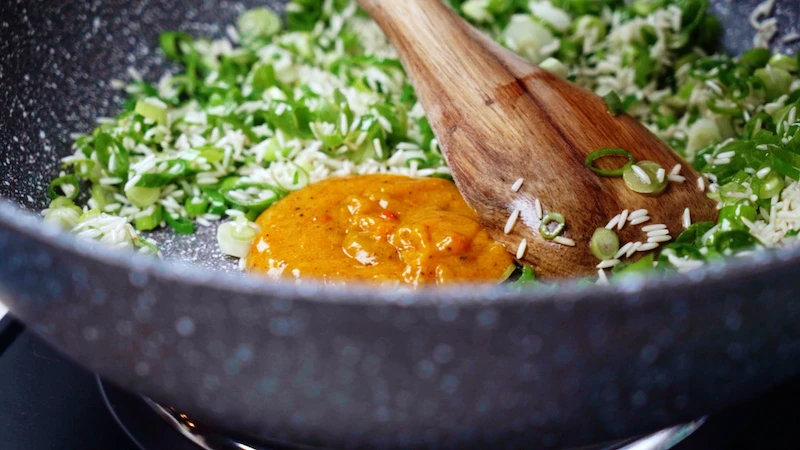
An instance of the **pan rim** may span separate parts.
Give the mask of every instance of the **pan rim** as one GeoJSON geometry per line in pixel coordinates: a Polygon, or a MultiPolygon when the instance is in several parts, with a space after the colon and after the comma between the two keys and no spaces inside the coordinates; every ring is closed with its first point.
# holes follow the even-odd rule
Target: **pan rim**
{"type": "Polygon", "coordinates": [[[624,300],[634,295],[643,303],[665,290],[688,289],[709,284],[709,280],[721,282],[744,278],[757,279],[763,274],[800,263],[800,245],[759,251],[749,258],[725,258],[719,262],[711,263],[686,274],[636,274],[606,286],[582,284],[573,279],[561,284],[557,290],[541,289],[515,290],[503,285],[461,284],[443,287],[424,287],[416,290],[388,288],[364,283],[349,283],[345,285],[327,285],[317,282],[274,281],[262,276],[216,271],[186,262],[160,259],[127,251],[108,251],[108,247],[94,241],[82,239],[44,223],[36,213],[19,207],[9,200],[0,197],[0,227],[33,239],[41,244],[131,273],[138,272],[163,280],[200,288],[215,288],[242,295],[258,295],[267,298],[292,298],[310,302],[364,305],[394,304],[409,307],[452,304],[465,307],[507,303],[557,303],[619,299],[624,300]]]}

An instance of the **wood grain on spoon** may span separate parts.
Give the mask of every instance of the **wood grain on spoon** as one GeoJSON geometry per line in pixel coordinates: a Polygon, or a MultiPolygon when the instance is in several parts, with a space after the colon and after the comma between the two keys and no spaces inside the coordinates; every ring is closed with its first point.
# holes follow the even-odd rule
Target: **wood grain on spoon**
{"type": "MultiPolygon", "coordinates": [[[[589,241],[595,229],[604,226],[622,210],[648,209],[652,223],[665,223],[674,238],[683,230],[682,217],[685,208],[690,208],[693,221],[714,220],[717,214],[714,203],[697,186],[698,174],[665,144],[634,119],[626,115],[612,116],[602,99],[589,91],[552,75],[497,44],[464,21],[438,0],[359,0],[360,4],[381,26],[397,49],[425,110],[461,193],[478,214],[487,230],[515,254],[522,239],[527,239],[528,249],[523,259],[545,277],[592,274],[599,261],[589,251],[589,241]],[[584,167],[585,156],[599,148],[619,147],[630,151],[638,161],[648,160],[658,162],[668,172],[677,164],[681,164],[685,183],[672,183],[661,196],[651,197],[631,192],[620,178],[601,177],[584,167]],[[545,211],[562,213],[568,222],[563,236],[575,241],[576,247],[568,247],[543,238],[539,233],[540,221],[534,207],[537,198],[545,211]],[[503,233],[509,217],[516,208],[520,210],[519,219],[510,234],[503,233]],[[511,185],[520,177],[525,180],[520,192],[512,192],[511,185]]],[[[621,243],[647,241],[646,234],[637,226],[628,225],[618,232],[621,243]]]]}

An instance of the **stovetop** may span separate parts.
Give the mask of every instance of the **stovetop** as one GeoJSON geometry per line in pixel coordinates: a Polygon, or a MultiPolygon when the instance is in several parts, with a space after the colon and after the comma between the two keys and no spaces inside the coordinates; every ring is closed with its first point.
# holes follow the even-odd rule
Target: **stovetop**
{"type": "MultiPolygon", "coordinates": [[[[66,360],[18,322],[7,316],[0,320],[0,449],[10,450],[199,450],[194,445],[172,428],[134,395],[114,388],[103,390],[96,376],[66,360]]],[[[800,448],[800,409],[796,406],[800,398],[800,376],[749,402],[711,416],[699,430],[673,449],[680,450],[726,450],[730,449],[777,450],[800,448]]]]}

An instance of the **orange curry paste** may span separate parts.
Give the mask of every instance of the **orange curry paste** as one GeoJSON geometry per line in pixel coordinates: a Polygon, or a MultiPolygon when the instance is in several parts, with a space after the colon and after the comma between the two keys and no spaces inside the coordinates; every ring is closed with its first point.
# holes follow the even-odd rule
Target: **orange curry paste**
{"type": "Polygon", "coordinates": [[[291,194],[264,212],[257,221],[261,230],[252,247],[247,260],[247,270],[264,273],[273,278],[321,279],[326,282],[359,281],[383,283],[404,283],[412,286],[458,282],[499,281],[513,261],[512,256],[479,225],[476,214],[469,208],[452,182],[434,178],[414,178],[392,175],[367,175],[354,177],[325,180],[291,194]]]}

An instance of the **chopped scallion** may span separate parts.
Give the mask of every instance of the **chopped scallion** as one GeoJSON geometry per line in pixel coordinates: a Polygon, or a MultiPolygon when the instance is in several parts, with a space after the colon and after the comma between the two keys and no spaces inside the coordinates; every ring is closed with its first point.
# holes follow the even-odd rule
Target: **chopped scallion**
{"type": "Polygon", "coordinates": [[[617,115],[621,114],[625,112],[623,104],[618,94],[613,91],[611,91],[603,97],[608,107],[608,111],[613,115],[617,115]]]}
{"type": "Polygon", "coordinates": [[[139,231],[150,231],[159,227],[163,219],[163,207],[160,205],[155,205],[151,207],[153,213],[135,218],[134,223],[135,228],[139,231]]]}
{"type": "Polygon", "coordinates": [[[50,183],[49,190],[49,195],[51,199],[56,199],[62,196],[74,200],[80,192],[80,183],[77,176],[68,174],[57,178],[50,183]],[[57,192],[61,190],[61,193],[57,192]]]}
{"type": "Polygon", "coordinates": [[[550,212],[544,216],[540,225],[540,233],[545,239],[552,240],[562,233],[566,224],[566,220],[562,214],[555,212],[550,212]]]}
{"type": "Polygon", "coordinates": [[[254,223],[248,221],[243,218],[237,218],[236,220],[224,223],[219,226],[217,230],[217,238],[220,250],[227,255],[242,258],[247,256],[253,241],[256,237],[258,233],[258,226],[254,223]]]}
{"type": "Polygon", "coordinates": [[[623,175],[623,179],[628,188],[635,192],[650,195],[659,195],[667,188],[667,178],[659,180],[658,173],[659,169],[664,169],[658,164],[651,161],[642,161],[637,163],[626,166],[623,175]]]}
{"type": "Polygon", "coordinates": [[[626,150],[619,148],[603,148],[595,151],[586,156],[585,162],[585,166],[599,175],[610,177],[615,177],[622,176],[626,168],[631,164],[635,162],[635,159],[631,153],[626,150]],[[627,159],[626,163],[618,169],[601,169],[595,166],[595,161],[605,157],[623,157],[627,159]]]}
{"type": "Polygon", "coordinates": [[[135,112],[148,119],[152,120],[160,125],[167,125],[167,106],[157,99],[145,99],[137,101],[135,108],[135,112]]]}
{"type": "Polygon", "coordinates": [[[590,241],[590,249],[594,256],[601,260],[608,260],[613,258],[620,248],[619,239],[615,232],[606,228],[597,228],[594,233],[590,241]]]}
{"type": "Polygon", "coordinates": [[[125,191],[127,197],[134,205],[140,208],[147,208],[154,204],[159,200],[161,193],[161,188],[151,188],[134,186],[125,191]]]}

